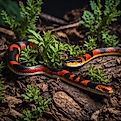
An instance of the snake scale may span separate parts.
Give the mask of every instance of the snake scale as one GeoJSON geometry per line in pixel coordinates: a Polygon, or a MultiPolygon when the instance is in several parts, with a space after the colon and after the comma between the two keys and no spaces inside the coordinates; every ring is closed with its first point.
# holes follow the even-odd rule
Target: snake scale
{"type": "MultiPolygon", "coordinates": [[[[31,75],[40,74],[44,74],[52,78],[60,78],[64,81],[68,83],[88,91],[101,95],[109,95],[113,93],[113,89],[112,85],[103,84],[98,82],[93,82],[90,80],[83,79],[81,76],[69,71],[70,70],[65,69],[61,69],[55,70],[47,68],[45,65],[40,65],[29,67],[22,65],[19,63],[19,59],[21,52],[22,49],[27,47],[28,46],[32,46],[32,43],[28,41],[20,41],[22,42],[17,42],[10,45],[8,50],[7,59],[7,64],[10,70],[16,74],[21,75],[31,75]]],[[[64,64],[65,66],[74,68],[75,67],[80,67],[85,64],[92,60],[93,59],[100,56],[113,55],[121,55],[121,48],[117,47],[116,48],[110,47],[108,48],[101,48],[93,50],[89,53],[82,55],[84,56],[78,57],[78,60],[73,59],[67,60],[66,60],[64,64]]]]}

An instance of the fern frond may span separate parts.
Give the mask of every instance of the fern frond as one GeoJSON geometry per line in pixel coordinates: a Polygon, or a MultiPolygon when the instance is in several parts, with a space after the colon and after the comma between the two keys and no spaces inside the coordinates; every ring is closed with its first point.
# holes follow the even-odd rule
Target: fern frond
{"type": "Polygon", "coordinates": [[[4,23],[7,24],[16,34],[18,38],[19,36],[18,40],[21,39],[25,38],[25,35],[29,33],[28,29],[29,31],[29,29],[34,30],[36,30],[36,23],[39,17],[39,15],[41,11],[42,0],[27,0],[27,2],[25,6],[22,2],[19,2],[20,10],[20,18],[22,18],[18,20],[16,16],[13,15],[11,16],[10,17],[6,11],[2,11],[1,15],[3,20],[4,20],[4,23]]]}
{"type": "Polygon", "coordinates": [[[90,28],[91,28],[91,27],[94,23],[95,19],[94,15],[90,12],[85,10],[83,14],[81,23],[84,25],[86,26],[84,27],[90,28]]]}

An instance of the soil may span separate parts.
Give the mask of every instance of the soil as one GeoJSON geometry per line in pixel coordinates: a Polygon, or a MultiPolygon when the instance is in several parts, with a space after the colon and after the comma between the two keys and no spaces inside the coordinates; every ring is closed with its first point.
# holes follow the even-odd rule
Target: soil
{"type": "MultiPolygon", "coordinates": [[[[91,92],[80,89],[72,85],[67,84],[60,79],[59,78],[55,79],[50,78],[43,75],[25,76],[20,76],[13,73],[8,69],[6,64],[4,70],[0,74],[1,81],[2,81],[5,87],[4,94],[4,101],[0,105],[0,121],[14,121],[18,119],[22,115],[21,112],[24,107],[27,107],[25,102],[22,100],[21,95],[26,89],[27,84],[33,84],[37,85],[42,93],[42,97],[51,97],[51,103],[47,109],[44,112],[42,117],[37,119],[37,121],[95,121],[121,121],[121,57],[115,56],[106,56],[104,57],[100,57],[96,58],[89,62],[79,69],[76,73],[80,74],[84,78],[88,78],[87,72],[88,67],[91,65],[104,71],[107,77],[107,78],[111,80],[111,85],[113,86],[114,92],[113,94],[107,97],[96,94],[91,93],[91,92]]],[[[83,11],[85,8],[83,9],[75,9],[66,13],[62,19],[43,13],[40,16],[39,21],[37,26],[40,33],[44,30],[44,31],[51,30],[53,34],[55,34],[58,40],[71,44],[78,45],[82,46],[84,42],[85,38],[85,29],[81,26],[79,26],[79,21],[83,11]]],[[[9,44],[15,40],[15,36],[14,32],[9,29],[4,28],[6,27],[0,27],[0,60],[5,61],[5,57],[9,44]]],[[[110,28],[119,38],[121,41],[121,18],[119,21],[113,24],[110,28]]]]}

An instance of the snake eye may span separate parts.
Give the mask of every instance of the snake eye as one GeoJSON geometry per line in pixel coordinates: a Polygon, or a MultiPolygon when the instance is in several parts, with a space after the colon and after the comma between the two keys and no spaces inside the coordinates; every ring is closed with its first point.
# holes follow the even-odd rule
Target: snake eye
{"type": "Polygon", "coordinates": [[[96,89],[102,92],[110,93],[114,93],[113,92],[112,86],[99,85],[98,86],[97,84],[96,89]]]}

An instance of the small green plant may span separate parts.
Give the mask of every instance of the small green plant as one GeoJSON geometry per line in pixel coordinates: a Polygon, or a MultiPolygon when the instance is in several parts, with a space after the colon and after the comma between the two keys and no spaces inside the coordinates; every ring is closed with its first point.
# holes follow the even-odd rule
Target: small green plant
{"type": "Polygon", "coordinates": [[[95,38],[90,38],[92,37],[88,36],[88,41],[85,41],[84,46],[85,47],[89,49],[87,50],[92,50],[96,48],[97,47],[96,40],[95,38]]]}
{"type": "Polygon", "coordinates": [[[37,59],[38,52],[37,51],[35,48],[30,48],[32,47],[27,46],[27,48],[25,48],[21,51],[20,62],[20,63],[24,65],[29,66],[37,65],[38,64],[37,59]]]}
{"type": "Polygon", "coordinates": [[[102,41],[106,44],[104,45],[116,47],[118,45],[119,41],[118,42],[118,37],[114,35],[110,35],[109,32],[110,31],[102,31],[102,41]]]}
{"type": "Polygon", "coordinates": [[[31,111],[27,109],[23,110],[22,116],[21,119],[23,121],[32,121],[36,119],[37,119],[37,118],[42,116],[43,112],[48,106],[48,105],[50,102],[50,98],[46,99],[45,99],[41,96],[39,88],[35,86],[29,85],[27,85],[27,88],[26,93],[21,95],[25,101],[30,103],[33,102],[36,104],[34,105],[36,106],[32,107],[31,111]]]}
{"type": "Polygon", "coordinates": [[[21,95],[24,99],[25,101],[30,102],[38,100],[38,99],[40,96],[40,90],[35,86],[27,85],[26,93],[21,95]]]}
{"type": "Polygon", "coordinates": [[[16,34],[19,39],[22,39],[26,37],[24,36],[28,33],[28,29],[36,30],[36,23],[38,19],[39,15],[41,11],[42,0],[27,0],[27,2],[25,6],[22,2],[19,2],[20,10],[20,16],[19,18],[21,19],[19,19],[14,15],[9,16],[7,12],[4,10],[1,11],[1,16],[5,24],[7,24],[16,34]]]}
{"type": "Polygon", "coordinates": [[[89,78],[93,81],[104,83],[109,83],[111,81],[107,79],[106,80],[106,76],[102,70],[94,68],[95,67],[91,66],[88,68],[88,74],[89,78]]]}
{"type": "MultiPolygon", "coordinates": [[[[89,11],[85,10],[82,17],[81,24],[83,24],[89,31],[85,34],[87,34],[87,38],[88,38],[86,43],[85,44],[86,48],[90,50],[89,46],[88,46],[90,42],[91,41],[93,43],[91,40],[92,40],[93,37],[94,41],[95,44],[95,40],[99,42],[99,44],[106,44],[106,46],[112,46],[114,47],[118,45],[118,40],[116,36],[114,35],[110,35],[110,31],[108,29],[109,25],[113,23],[111,22],[117,21],[117,18],[121,15],[121,11],[116,9],[118,8],[117,7],[121,2],[120,0],[105,0],[105,4],[104,7],[101,3],[101,0],[95,0],[97,1],[91,0],[90,1],[90,3],[91,11],[89,11]]],[[[95,49],[95,46],[94,47],[95,49]]]]}
{"type": "Polygon", "coordinates": [[[18,120],[21,121],[32,121],[33,115],[32,117],[32,112],[28,110],[23,110],[22,115],[22,117],[18,120]]]}
{"type": "Polygon", "coordinates": [[[82,52],[79,47],[80,46],[72,46],[68,44],[62,43],[56,40],[55,36],[51,34],[51,32],[47,31],[49,32],[44,32],[44,35],[42,36],[39,35],[41,34],[34,32],[36,31],[29,30],[29,32],[33,35],[29,36],[29,41],[30,41],[36,44],[38,48],[38,51],[40,63],[44,64],[51,68],[53,67],[56,68],[61,68],[63,63],[63,60],[68,59],[69,56],[76,56],[82,53],[82,52]]]}
{"type": "MultiPolygon", "coordinates": [[[[20,18],[20,12],[19,7],[16,1],[11,0],[7,0],[3,1],[5,0],[0,0],[0,11],[5,10],[7,12],[9,16],[14,16],[12,15],[16,16],[16,19],[19,20],[20,18]]],[[[4,25],[4,21],[2,19],[0,15],[0,24],[4,25]]]]}

